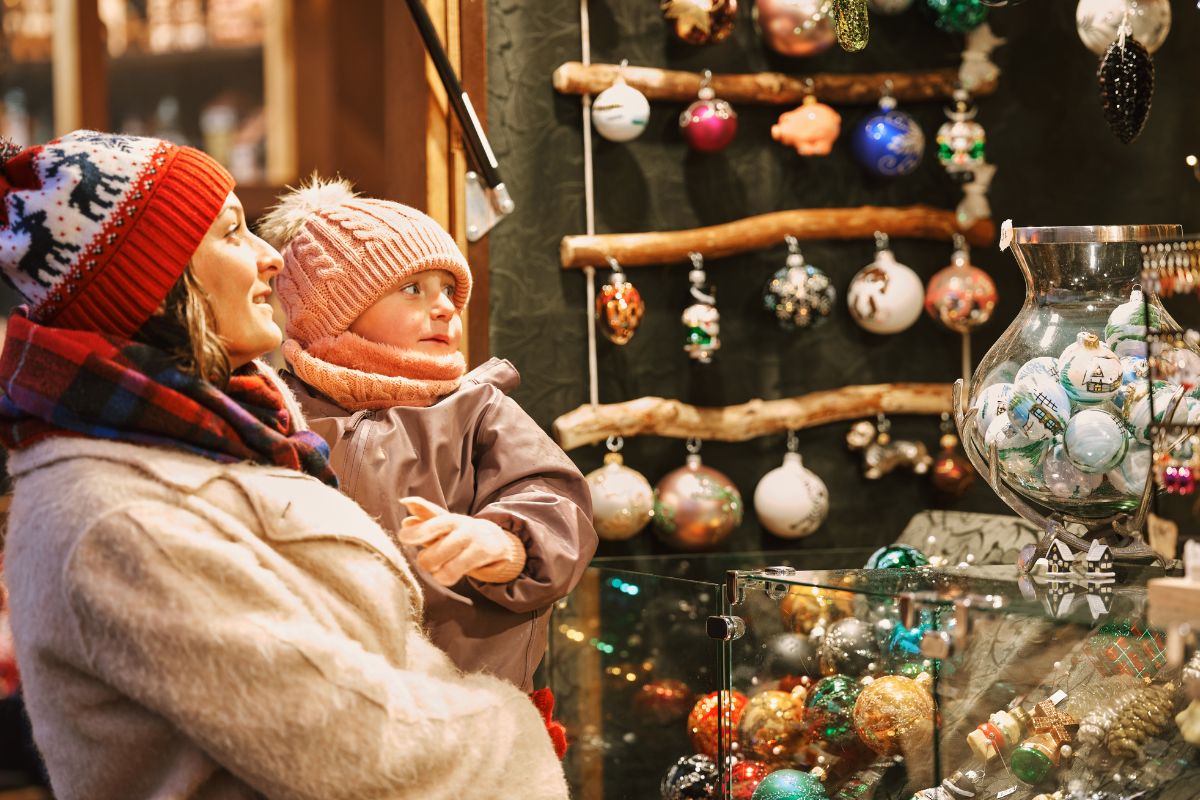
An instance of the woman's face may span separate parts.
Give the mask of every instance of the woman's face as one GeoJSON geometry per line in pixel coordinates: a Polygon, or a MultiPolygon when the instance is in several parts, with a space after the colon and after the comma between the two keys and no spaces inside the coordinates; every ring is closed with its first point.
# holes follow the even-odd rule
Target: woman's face
{"type": "Polygon", "coordinates": [[[282,258],[276,250],[252,232],[247,225],[242,204],[231,191],[222,210],[210,227],[193,256],[192,266],[195,277],[208,296],[215,318],[215,328],[229,352],[231,367],[235,369],[278,347],[282,340],[282,333],[273,318],[273,309],[268,300],[271,293],[269,280],[282,269],[282,258]]]}
{"type": "Polygon", "coordinates": [[[422,354],[434,356],[448,355],[457,351],[462,331],[461,317],[453,302],[455,279],[450,272],[443,270],[427,270],[417,274],[409,282],[383,297],[366,310],[350,327],[350,331],[371,341],[422,354]]]}

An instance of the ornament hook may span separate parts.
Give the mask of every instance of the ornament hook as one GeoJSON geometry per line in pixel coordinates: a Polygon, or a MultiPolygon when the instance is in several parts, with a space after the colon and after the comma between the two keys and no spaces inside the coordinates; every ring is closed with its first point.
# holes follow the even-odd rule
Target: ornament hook
{"type": "Polygon", "coordinates": [[[701,440],[695,436],[688,436],[685,446],[688,453],[692,455],[699,454],[702,446],[701,440]]]}
{"type": "Polygon", "coordinates": [[[876,252],[882,252],[890,249],[890,241],[888,236],[886,233],[879,231],[875,231],[874,236],[876,244],[876,252]]]}
{"type": "Polygon", "coordinates": [[[621,452],[624,442],[622,435],[611,435],[607,439],[606,446],[609,452],[614,453],[621,452]]]}
{"type": "Polygon", "coordinates": [[[796,429],[789,429],[787,432],[787,441],[786,445],[788,453],[797,453],[799,448],[798,441],[798,435],[796,429]]]}
{"type": "Polygon", "coordinates": [[[710,69],[703,70],[698,96],[702,100],[712,100],[716,95],[715,90],[711,87],[713,75],[710,69]]]}

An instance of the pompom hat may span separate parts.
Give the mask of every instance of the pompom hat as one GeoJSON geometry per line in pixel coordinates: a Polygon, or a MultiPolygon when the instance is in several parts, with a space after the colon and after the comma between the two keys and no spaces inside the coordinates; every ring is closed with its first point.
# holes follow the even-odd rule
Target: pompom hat
{"type": "Polygon", "coordinates": [[[129,337],[159,308],[181,275],[236,183],[221,165],[203,152],[157,139],[80,130],[44,144],[16,152],[7,149],[0,171],[0,275],[30,303],[30,318],[41,324],[129,337]]]}
{"type": "Polygon", "coordinates": [[[285,268],[275,279],[275,291],[287,315],[287,334],[305,348],[322,338],[340,336],[366,309],[422,271],[442,269],[455,277],[454,305],[461,311],[470,297],[472,281],[469,267],[453,238],[425,213],[398,203],[358,196],[344,179],[324,180],[314,175],[306,184],[284,196],[259,223],[258,234],[282,252],[285,268]]]}

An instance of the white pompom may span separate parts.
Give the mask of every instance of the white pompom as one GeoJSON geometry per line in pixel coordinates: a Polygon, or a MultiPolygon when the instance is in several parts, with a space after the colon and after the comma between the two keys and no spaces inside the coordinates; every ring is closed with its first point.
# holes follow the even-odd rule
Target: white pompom
{"type": "Polygon", "coordinates": [[[289,188],[289,192],[281,196],[278,201],[258,222],[258,235],[277,249],[283,249],[312,216],[322,211],[340,206],[357,196],[350,182],[342,178],[324,179],[314,174],[298,188],[289,188]]]}

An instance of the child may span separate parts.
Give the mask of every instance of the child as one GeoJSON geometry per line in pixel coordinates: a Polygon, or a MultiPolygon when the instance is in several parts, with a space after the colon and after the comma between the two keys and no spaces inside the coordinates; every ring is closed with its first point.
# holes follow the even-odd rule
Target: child
{"type": "Polygon", "coordinates": [[[473,285],[468,266],[453,239],[428,216],[400,204],[356,196],[346,182],[315,179],[284,197],[260,223],[261,235],[281,250],[285,266],[274,286],[288,318],[283,352],[295,375],[286,375],[313,429],[328,442],[342,489],[395,535],[414,564],[426,596],[425,623],[431,639],[464,671],[486,671],[531,691],[533,674],[545,650],[550,607],[576,585],[596,548],[588,486],[573,463],[507,394],[518,385],[519,376],[510,363],[494,358],[467,375],[459,346],[462,313],[473,285]]]}

